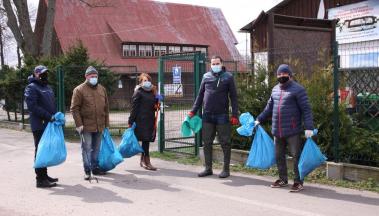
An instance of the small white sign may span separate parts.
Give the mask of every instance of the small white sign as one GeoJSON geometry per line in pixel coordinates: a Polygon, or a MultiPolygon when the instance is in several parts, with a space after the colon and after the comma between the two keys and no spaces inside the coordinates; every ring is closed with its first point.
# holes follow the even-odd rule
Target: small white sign
{"type": "Polygon", "coordinates": [[[183,88],[181,84],[165,84],[164,87],[164,93],[165,97],[183,97],[183,88]]]}

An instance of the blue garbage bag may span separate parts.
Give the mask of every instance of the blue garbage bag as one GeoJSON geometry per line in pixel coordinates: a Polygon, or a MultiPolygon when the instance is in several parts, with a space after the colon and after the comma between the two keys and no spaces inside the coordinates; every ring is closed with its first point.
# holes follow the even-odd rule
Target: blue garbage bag
{"type": "Polygon", "coordinates": [[[202,119],[198,116],[196,115],[191,118],[188,116],[186,116],[186,117],[182,124],[181,128],[181,132],[182,136],[187,137],[191,136],[196,133],[199,132],[202,127],[202,119]]]}
{"type": "Polygon", "coordinates": [[[49,122],[39,142],[35,161],[34,168],[41,168],[54,166],[58,165],[62,163],[66,160],[67,152],[65,144],[63,131],[62,127],[65,123],[65,118],[63,113],[59,112],[54,115],[55,121],[53,122],[49,122]]]}
{"type": "Polygon", "coordinates": [[[123,161],[123,158],[114,143],[111,137],[109,130],[105,128],[102,135],[102,138],[100,146],[99,157],[98,156],[100,170],[107,171],[114,169],[117,165],[123,161]]]}
{"type": "MultiPolygon", "coordinates": [[[[298,166],[300,178],[302,180],[310,173],[315,169],[325,162],[327,159],[322,153],[318,146],[317,145],[313,140],[312,138],[307,138],[306,142],[302,151],[299,161],[298,166]]],[[[317,134],[317,130],[315,130],[313,135],[317,134]]]]}
{"type": "Polygon", "coordinates": [[[133,123],[132,127],[127,129],[123,134],[122,139],[122,140],[119,146],[119,150],[121,154],[124,158],[129,158],[137,154],[144,152],[142,148],[139,144],[134,132],[135,127],[136,129],[136,125],[137,124],[133,123]]]}
{"type": "Polygon", "coordinates": [[[247,112],[240,114],[239,120],[241,125],[238,129],[237,127],[237,133],[243,136],[252,136],[254,127],[255,125],[255,120],[253,116],[248,112],[247,112]]]}
{"type": "Polygon", "coordinates": [[[256,131],[249,154],[246,164],[246,166],[251,168],[266,169],[270,168],[271,166],[275,164],[275,146],[273,141],[271,138],[259,124],[256,128],[256,131]]]}

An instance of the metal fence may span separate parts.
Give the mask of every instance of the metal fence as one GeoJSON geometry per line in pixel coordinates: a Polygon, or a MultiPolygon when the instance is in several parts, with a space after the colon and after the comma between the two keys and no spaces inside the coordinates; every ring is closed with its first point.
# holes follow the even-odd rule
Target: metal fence
{"type": "MultiPolygon", "coordinates": [[[[315,124],[320,130],[320,134],[315,139],[330,160],[375,166],[379,166],[379,48],[372,45],[364,47],[360,46],[347,46],[334,44],[334,47],[319,47],[313,46],[300,49],[292,48],[282,48],[268,51],[259,55],[259,61],[254,61],[254,70],[249,68],[245,61],[224,60],[227,70],[234,73],[238,89],[240,107],[256,116],[262,111],[274,84],[276,67],[281,63],[291,64],[295,72],[295,79],[305,86],[310,96],[315,118],[315,124]],[[322,75],[330,78],[317,89],[312,83],[317,83],[322,75]],[[261,80],[259,71],[265,72],[265,78],[261,80]],[[273,64],[268,64],[267,59],[274,59],[273,64]],[[317,95],[318,91],[323,91],[323,95],[317,95]]],[[[165,89],[167,95],[163,107],[165,111],[164,122],[165,149],[177,149],[177,152],[196,154],[195,141],[194,137],[187,139],[180,138],[180,125],[193,104],[195,96],[194,62],[174,59],[166,59],[162,69],[164,81],[160,87],[165,89]],[[178,85],[173,83],[173,68],[181,66],[182,83],[180,89],[174,89],[178,85]]],[[[101,70],[109,70],[116,75],[116,79],[112,81],[113,89],[110,99],[110,116],[111,130],[114,135],[121,135],[127,126],[127,122],[129,115],[130,100],[137,82],[137,75],[142,72],[131,66],[110,66],[106,68],[97,68],[101,70]]],[[[66,66],[53,69],[52,85],[58,99],[57,106],[67,114],[66,135],[75,137],[74,122],[69,112],[69,107],[73,86],[68,86],[68,79],[74,79],[66,75],[75,72],[81,74],[77,80],[78,84],[84,81],[85,66],[66,66]]],[[[234,148],[249,150],[253,139],[238,136],[233,127],[232,136],[232,144],[234,148]]],[[[28,123],[27,107],[23,110],[22,98],[14,111],[9,112],[10,121],[15,121],[15,113],[19,122],[28,123]]],[[[1,100],[0,105],[0,120],[8,120],[8,114],[3,110],[5,101],[1,100]]],[[[154,83],[158,84],[158,67],[155,73],[151,73],[154,83]]],[[[203,73],[210,68],[209,59],[206,59],[203,73]]],[[[270,132],[270,122],[264,127],[270,132]]],[[[18,94],[22,94],[26,81],[21,90],[18,94]]],[[[22,75],[19,79],[27,80],[22,75]]]]}

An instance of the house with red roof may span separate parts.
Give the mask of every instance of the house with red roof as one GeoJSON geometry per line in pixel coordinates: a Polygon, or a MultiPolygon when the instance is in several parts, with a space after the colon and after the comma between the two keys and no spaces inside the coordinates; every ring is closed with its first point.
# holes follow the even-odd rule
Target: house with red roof
{"type": "MultiPolygon", "coordinates": [[[[54,34],[52,51],[53,55],[59,55],[65,52],[80,39],[87,49],[91,59],[99,61],[112,68],[114,72],[121,75],[119,82],[119,87],[112,99],[128,99],[117,103],[126,103],[120,107],[127,106],[135,85],[135,78],[137,74],[144,72],[149,73],[156,80],[158,68],[158,57],[167,53],[174,53],[196,51],[204,52],[207,56],[220,55],[226,60],[235,60],[240,59],[240,55],[235,46],[237,42],[221,10],[217,8],[143,0],[108,0],[104,1],[94,0],[56,0],[56,8],[54,20],[54,34]]],[[[36,24],[37,39],[42,42],[42,35],[38,35],[38,32],[43,32],[47,8],[47,0],[40,0],[36,24]]]]}

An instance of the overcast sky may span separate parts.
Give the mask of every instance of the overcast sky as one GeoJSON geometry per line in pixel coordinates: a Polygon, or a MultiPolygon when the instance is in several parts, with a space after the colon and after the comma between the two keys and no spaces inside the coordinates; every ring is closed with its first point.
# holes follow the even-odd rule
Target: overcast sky
{"type": "MultiPolygon", "coordinates": [[[[262,10],[267,11],[282,0],[159,0],[162,2],[171,2],[188,4],[197,5],[220,8],[236,37],[239,44],[236,46],[243,56],[246,52],[246,39],[247,38],[245,33],[238,33],[239,29],[256,18],[262,10]]],[[[14,48],[7,48],[5,55],[7,64],[14,65],[17,63],[16,57],[16,53],[14,48]]],[[[39,0],[28,0],[29,7],[36,11],[38,7],[39,0]]],[[[249,47],[249,40],[248,42],[248,49],[249,47]]]]}

